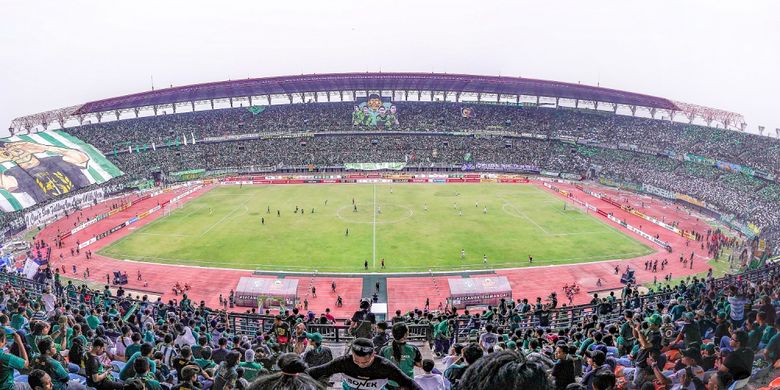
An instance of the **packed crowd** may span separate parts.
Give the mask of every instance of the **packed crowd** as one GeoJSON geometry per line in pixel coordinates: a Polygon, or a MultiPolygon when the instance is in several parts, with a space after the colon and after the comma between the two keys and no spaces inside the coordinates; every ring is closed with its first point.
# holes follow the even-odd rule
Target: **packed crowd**
{"type": "MultiPolygon", "coordinates": [[[[777,139],[733,131],[645,118],[633,117],[589,110],[560,109],[500,105],[441,102],[394,102],[398,109],[399,125],[394,131],[469,132],[491,130],[545,135],[551,137],[567,136],[611,145],[624,144],[659,151],[673,151],[678,154],[691,153],[772,172],[780,172],[780,143],[777,139]],[[462,108],[471,108],[473,117],[463,118],[462,108]]],[[[92,124],[67,129],[71,134],[86,140],[105,152],[110,152],[127,144],[163,144],[167,141],[183,135],[201,140],[207,137],[256,133],[353,131],[351,119],[353,103],[315,103],[267,106],[261,114],[255,115],[245,107],[191,112],[92,124]]]]}
{"type": "Polygon", "coordinates": [[[227,313],[212,310],[183,296],[181,301],[165,303],[126,295],[122,290],[101,292],[60,282],[56,272],[51,281],[54,288],[7,283],[0,294],[0,322],[7,335],[0,340],[0,389],[237,389],[320,389],[339,380],[343,389],[382,388],[441,389],[655,389],[726,390],[730,385],[770,375],[780,367],[780,323],[776,310],[780,304],[780,265],[770,265],[746,274],[719,279],[690,279],[645,296],[632,286],[625,286],[620,300],[613,293],[601,298],[596,294],[588,307],[559,307],[554,293],[546,301],[506,300],[479,313],[417,310],[404,314],[399,312],[388,322],[377,320],[366,300],[348,321],[353,339],[342,356],[323,343],[323,335],[310,329],[334,319],[294,310],[278,314],[270,327],[255,326],[256,334],[242,334],[231,328],[227,313]],[[435,359],[424,359],[419,347],[407,342],[411,325],[427,325],[435,359]]]}

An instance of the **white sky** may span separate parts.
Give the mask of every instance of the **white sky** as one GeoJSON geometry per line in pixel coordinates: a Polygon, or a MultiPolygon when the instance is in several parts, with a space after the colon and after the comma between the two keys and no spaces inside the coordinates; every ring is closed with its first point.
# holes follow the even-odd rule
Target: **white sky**
{"type": "Polygon", "coordinates": [[[780,87],[780,1],[683,1],[679,0],[627,1],[384,1],[122,1],[0,1],[0,135],[6,135],[12,118],[38,112],[150,89],[150,75],[158,88],[219,80],[292,74],[358,71],[410,71],[508,75],[583,83],[649,94],[744,113],[751,133],[762,124],[772,133],[780,124],[780,104],[776,96],[780,87]]]}

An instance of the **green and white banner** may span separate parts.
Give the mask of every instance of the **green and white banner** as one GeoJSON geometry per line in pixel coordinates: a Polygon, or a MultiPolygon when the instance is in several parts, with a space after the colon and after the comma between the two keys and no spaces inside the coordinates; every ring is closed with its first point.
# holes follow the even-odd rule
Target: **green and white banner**
{"type": "Polygon", "coordinates": [[[94,147],[63,131],[49,131],[40,133],[14,136],[0,139],[0,210],[7,212],[16,211],[93,184],[99,184],[124,174],[94,147]]]}
{"type": "Polygon", "coordinates": [[[381,170],[401,170],[406,167],[406,163],[402,162],[383,162],[381,163],[345,163],[344,165],[345,169],[358,170],[372,171],[381,170]]]}

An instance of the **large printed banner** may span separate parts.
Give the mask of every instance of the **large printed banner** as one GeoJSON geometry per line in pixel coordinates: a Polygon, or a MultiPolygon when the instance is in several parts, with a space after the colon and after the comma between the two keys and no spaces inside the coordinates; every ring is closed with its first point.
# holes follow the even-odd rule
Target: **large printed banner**
{"type": "Polygon", "coordinates": [[[692,197],[686,194],[676,193],[675,198],[700,207],[707,207],[705,202],[702,201],[692,197]]]}
{"type": "Polygon", "coordinates": [[[21,135],[0,139],[0,211],[9,212],[23,209],[89,185],[102,183],[124,174],[92,146],[62,131],[50,131],[35,134],[21,135]]]}
{"type": "Polygon", "coordinates": [[[383,170],[402,170],[407,164],[403,162],[384,162],[382,163],[345,163],[344,165],[345,169],[356,170],[364,170],[368,171],[383,170]]]}
{"type": "Polygon", "coordinates": [[[399,125],[397,108],[388,98],[383,98],[377,94],[371,94],[364,100],[359,100],[357,105],[354,106],[354,110],[352,114],[352,126],[382,129],[391,129],[395,128],[399,125]]]}

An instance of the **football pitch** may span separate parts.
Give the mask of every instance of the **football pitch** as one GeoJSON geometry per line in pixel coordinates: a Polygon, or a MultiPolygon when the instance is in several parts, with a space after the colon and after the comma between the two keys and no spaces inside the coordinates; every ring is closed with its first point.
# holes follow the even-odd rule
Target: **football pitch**
{"type": "Polygon", "coordinates": [[[394,272],[504,268],[572,263],[636,257],[651,253],[649,247],[580,209],[532,185],[483,183],[479,184],[366,184],[227,186],[217,187],[144,226],[98,252],[108,257],[160,263],[246,269],[335,272],[394,272]],[[528,255],[533,256],[533,264],[529,264],[528,255]],[[380,269],[383,258],[387,268],[380,269]],[[368,271],[363,268],[367,260],[368,271]]]}

